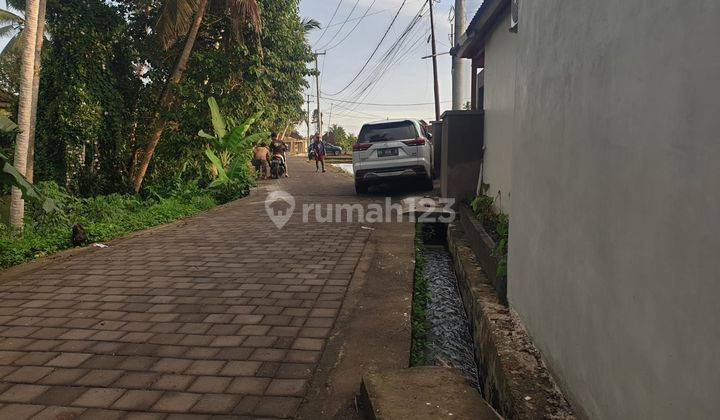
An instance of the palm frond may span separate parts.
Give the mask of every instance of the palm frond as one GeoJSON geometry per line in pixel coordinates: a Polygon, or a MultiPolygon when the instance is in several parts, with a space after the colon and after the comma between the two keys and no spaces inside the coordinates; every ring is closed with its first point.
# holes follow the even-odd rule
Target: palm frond
{"type": "Polygon", "coordinates": [[[262,18],[260,9],[257,0],[226,0],[226,4],[230,14],[231,33],[236,41],[242,40],[244,26],[249,26],[257,36],[262,33],[262,18]]]}
{"type": "Polygon", "coordinates": [[[306,32],[313,30],[322,28],[320,22],[312,18],[303,18],[301,22],[302,29],[306,32]]]}
{"type": "Polygon", "coordinates": [[[18,29],[15,25],[7,25],[5,26],[0,26],[0,38],[9,36],[19,30],[18,29]]]}
{"type": "Polygon", "coordinates": [[[26,0],[6,0],[5,2],[7,7],[8,6],[19,11],[24,11],[26,6],[26,0]]]}
{"type": "Polygon", "coordinates": [[[190,28],[196,11],[198,6],[198,0],[166,0],[163,4],[159,19],[155,26],[155,31],[162,47],[166,50],[173,46],[177,40],[186,35],[190,28]]]}
{"type": "Polygon", "coordinates": [[[23,17],[16,14],[8,10],[4,9],[0,9],[0,24],[9,24],[22,25],[25,21],[23,17]]]}
{"type": "Polygon", "coordinates": [[[3,55],[16,52],[18,53],[22,50],[24,43],[24,38],[22,35],[22,31],[11,38],[8,42],[5,47],[0,54],[3,55]]]}

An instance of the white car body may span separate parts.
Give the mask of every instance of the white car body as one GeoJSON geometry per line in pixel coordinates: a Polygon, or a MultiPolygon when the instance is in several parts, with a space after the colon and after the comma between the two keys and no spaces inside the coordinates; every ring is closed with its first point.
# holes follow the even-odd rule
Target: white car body
{"type": "Polygon", "coordinates": [[[403,178],[417,178],[425,189],[432,189],[433,167],[433,147],[429,132],[419,120],[411,119],[404,120],[387,120],[364,124],[358,137],[358,141],[353,147],[353,168],[355,176],[355,186],[358,193],[365,193],[369,185],[381,183],[403,178]]]}

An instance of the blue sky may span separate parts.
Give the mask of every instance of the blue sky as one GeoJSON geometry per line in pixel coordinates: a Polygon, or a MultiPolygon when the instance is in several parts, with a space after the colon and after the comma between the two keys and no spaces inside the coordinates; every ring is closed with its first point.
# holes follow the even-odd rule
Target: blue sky
{"type": "MultiPolygon", "coordinates": [[[[429,30],[429,19],[426,13],[419,24],[423,26],[413,38],[419,39],[407,55],[388,70],[369,93],[360,97],[351,94],[352,88],[338,96],[329,96],[321,103],[325,125],[336,123],[356,133],[364,122],[388,118],[422,118],[428,120],[434,119],[432,72],[431,60],[420,59],[430,54],[430,47],[422,33],[429,30]],[[348,101],[379,104],[428,104],[405,106],[351,105],[340,101],[348,101]]],[[[348,36],[344,42],[319,59],[319,66],[322,71],[321,90],[327,93],[337,92],[350,82],[371,54],[400,6],[404,0],[377,0],[355,31],[347,36],[357,21],[349,21],[345,26],[341,25],[351,13],[356,0],[342,0],[338,12],[324,35],[322,30],[312,32],[308,38],[314,49],[321,49],[340,31],[331,46],[348,36]]],[[[402,11],[369,67],[379,59],[387,49],[398,37],[425,2],[424,0],[407,0],[402,11]]],[[[435,7],[436,34],[438,53],[448,52],[451,44],[449,39],[451,27],[448,17],[455,0],[441,0],[435,7]]],[[[301,16],[315,18],[325,27],[329,22],[340,0],[300,0],[301,16]]],[[[440,87],[441,109],[449,109],[451,97],[451,60],[447,54],[438,59],[440,87]]],[[[373,0],[357,0],[357,5],[351,15],[351,19],[363,16],[373,0]]],[[[483,0],[467,0],[466,13],[469,22],[483,0]]],[[[314,94],[315,85],[313,79],[310,93],[314,94]]],[[[302,125],[300,132],[305,134],[306,128],[302,125]]]]}
{"type": "MultiPolygon", "coordinates": [[[[357,133],[364,122],[388,118],[422,118],[428,120],[434,119],[432,74],[431,60],[420,58],[430,54],[430,47],[424,34],[429,32],[429,20],[426,12],[418,24],[410,42],[411,47],[374,83],[372,89],[360,96],[352,94],[356,84],[336,96],[327,95],[321,102],[326,126],[337,122],[351,132],[357,133]],[[352,105],[342,101],[382,104],[425,104],[395,106],[373,105],[352,105]]],[[[370,0],[300,0],[301,16],[318,20],[326,29],[317,30],[310,33],[309,40],[314,49],[322,50],[332,47],[325,56],[320,57],[319,66],[322,71],[321,88],[324,93],[338,92],[354,78],[373,51],[404,0],[370,0]],[[330,19],[337,8],[336,17],[330,19]]],[[[389,48],[419,11],[425,0],[406,0],[406,3],[376,55],[370,62],[366,71],[357,79],[360,83],[389,48]]],[[[451,27],[449,19],[454,0],[442,0],[435,5],[436,32],[438,53],[448,52],[451,43],[449,39],[451,27]]],[[[440,84],[441,110],[449,108],[451,97],[451,60],[447,54],[438,59],[440,84]]],[[[467,0],[466,11],[469,22],[483,0],[467,0]]],[[[315,83],[312,79],[309,93],[315,95],[315,83]]],[[[306,133],[305,124],[297,127],[301,133],[306,133]]],[[[0,49],[4,46],[8,39],[0,39],[0,49]]],[[[316,108],[312,97],[311,111],[316,108]]]]}

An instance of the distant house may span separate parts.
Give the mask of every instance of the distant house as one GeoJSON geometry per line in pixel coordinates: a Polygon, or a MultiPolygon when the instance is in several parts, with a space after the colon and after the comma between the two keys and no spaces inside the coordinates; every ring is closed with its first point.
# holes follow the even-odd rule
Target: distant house
{"type": "Polygon", "coordinates": [[[307,154],[308,144],[309,146],[307,139],[288,136],[282,139],[286,144],[288,148],[288,152],[293,155],[303,155],[307,154]]]}

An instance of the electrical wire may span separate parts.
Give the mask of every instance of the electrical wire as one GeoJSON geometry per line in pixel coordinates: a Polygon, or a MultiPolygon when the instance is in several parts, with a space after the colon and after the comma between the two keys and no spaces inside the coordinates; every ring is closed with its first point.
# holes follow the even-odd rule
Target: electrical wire
{"type": "MultiPolygon", "coordinates": [[[[326,101],[336,102],[355,105],[378,106],[397,107],[409,106],[413,106],[434,105],[434,102],[414,103],[376,103],[360,102],[348,101],[336,99],[321,97],[322,100],[328,100],[326,101]]],[[[311,97],[316,97],[316,95],[310,94],[311,97]]],[[[448,103],[453,101],[443,101],[448,103]]]]}
{"type": "Polygon", "coordinates": [[[359,0],[356,0],[348,15],[344,21],[343,22],[340,28],[336,31],[335,32],[331,39],[323,45],[320,49],[326,49],[328,45],[332,44],[337,37],[343,30],[345,26],[348,22],[349,20],[352,16],[359,3],[359,0]]]}
{"type": "Polygon", "coordinates": [[[360,76],[365,69],[366,69],[370,62],[382,45],[401,12],[408,0],[403,0],[402,4],[398,9],[390,24],[375,48],[364,64],[360,70],[346,86],[341,89],[337,92],[329,94],[331,96],[336,96],[346,91],[360,76]]]}
{"type": "MultiPolygon", "coordinates": [[[[368,12],[367,16],[362,16],[350,19],[349,20],[348,22],[353,22],[363,18],[372,16],[386,12],[393,9],[384,9],[369,13],[368,12]]],[[[342,25],[342,23],[335,23],[335,24],[327,26],[328,29],[334,27],[342,25]]]]}
{"type": "Polygon", "coordinates": [[[362,98],[369,96],[373,89],[392,66],[402,61],[413,51],[415,46],[425,37],[425,32],[418,35],[419,21],[420,23],[427,4],[425,1],[420,9],[413,18],[398,38],[387,50],[370,71],[355,87],[344,99],[353,102],[361,102],[362,98]]]}
{"type": "Polygon", "coordinates": [[[362,22],[368,15],[368,14],[376,2],[376,0],[373,0],[372,2],[366,10],[362,17],[358,20],[354,27],[347,33],[343,39],[331,46],[327,46],[332,42],[329,42],[326,46],[326,51],[330,51],[336,48],[342,44],[352,35],[362,22]]]}
{"type": "Polygon", "coordinates": [[[320,36],[315,42],[317,43],[321,41],[324,36],[337,14],[344,0],[339,0],[339,1],[336,8],[331,17],[320,36]]]}

